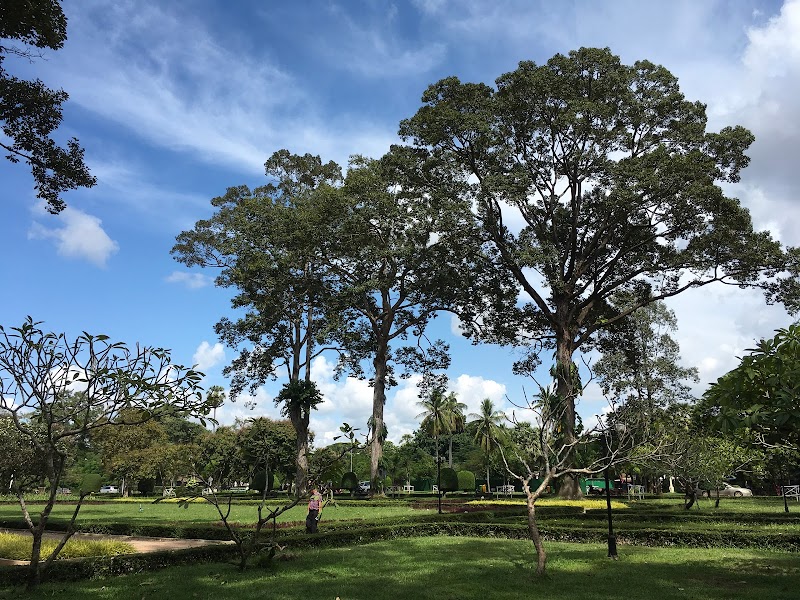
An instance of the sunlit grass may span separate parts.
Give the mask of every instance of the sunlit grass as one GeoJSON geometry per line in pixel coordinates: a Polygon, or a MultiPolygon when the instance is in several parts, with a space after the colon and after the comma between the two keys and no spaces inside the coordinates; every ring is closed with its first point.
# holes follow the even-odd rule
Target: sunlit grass
{"type": "MultiPolygon", "coordinates": [[[[90,541],[71,538],[58,555],[59,559],[84,557],[111,556],[134,553],[134,549],[130,544],[118,541],[94,540],[90,541]]],[[[0,558],[15,560],[30,560],[32,547],[32,536],[0,532],[0,558]]],[[[45,538],[42,542],[41,558],[46,560],[57,546],[58,540],[45,538]]]]}
{"type": "MultiPolygon", "coordinates": [[[[168,503],[113,503],[83,505],[76,520],[80,526],[122,523],[133,525],[155,525],[160,524],[195,525],[220,523],[219,515],[214,507],[206,501],[189,504],[185,507],[176,502],[168,503]]],[[[378,521],[388,518],[420,514],[426,512],[414,509],[403,503],[377,506],[343,505],[338,506],[332,505],[325,507],[322,516],[322,521],[341,520],[367,520],[378,521]]],[[[255,523],[257,517],[257,506],[252,504],[233,504],[229,522],[244,525],[255,523]]],[[[307,512],[307,506],[303,502],[279,516],[277,522],[304,522],[307,512]]],[[[54,506],[51,515],[51,522],[64,523],[72,516],[75,505],[59,504],[54,506]]],[[[20,521],[22,517],[20,507],[12,504],[0,505],[0,521],[20,521]]],[[[27,506],[34,517],[42,509],[42,505],[31,505],[27,506]]]]}
{"type": "MultiPolygon", "coordinates": [[[[536,507],[577,507],[589,510],[606,508],[606,500],[585,498],[580,500],[568,500],[552,498],[541,498],[536,503],[536,507]]],[[[466,504],[480,506],[495,506],[499,505],[514,506],[525,506],[527,501],[523,498],[516,499],[482,500],[471,500],[466,504]]],[[[620,510],[630,508],[627,503],[612,499],[611,504],[613,510],[620,510]]]]}

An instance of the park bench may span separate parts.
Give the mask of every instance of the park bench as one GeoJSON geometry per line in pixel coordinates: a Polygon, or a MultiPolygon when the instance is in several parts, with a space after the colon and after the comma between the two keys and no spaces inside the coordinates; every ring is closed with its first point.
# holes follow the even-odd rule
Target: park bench
{"type": "Polygon", "coordinates": [[[496,497],[498,498],[502,495],[508,496],[512,496],[514,492],[514,485],[503,485],[501,486],[497,486],[494,491],[496,497]]]}
{"type": "Polygon", "coordinates": [[[789,486],[782,486],[782,490],[785,497],[789,498],[793,498],[800,502],[800,485],[793,485],[789,486]]]}
{"type": "Polygon", "coordinates": [[[644,498],[644,485],[630,485],[628,488],[628,500],[636,499],[643,500],[644,498]]]}

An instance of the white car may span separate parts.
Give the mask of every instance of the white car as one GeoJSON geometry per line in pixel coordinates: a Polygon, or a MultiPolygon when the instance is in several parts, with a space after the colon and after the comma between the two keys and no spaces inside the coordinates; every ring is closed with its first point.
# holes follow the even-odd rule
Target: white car
{"type": "MultiPolygon", "coordinates": [[[[736,497],[752,497],[753,495],[752,491],[747,488],[737,486],[733,486],[724,482],[719,490],[719,496],[736,497]]],[[[704,491],[703,495],[710,497],[716,496],[716,490],[704,491]]]]}
{"type": "Polygon", "coordinates": [[[118,494],[119,490],[117,486],[108,485],[106,486],[102,486],[99,491],[100,494],[118,494]]]}

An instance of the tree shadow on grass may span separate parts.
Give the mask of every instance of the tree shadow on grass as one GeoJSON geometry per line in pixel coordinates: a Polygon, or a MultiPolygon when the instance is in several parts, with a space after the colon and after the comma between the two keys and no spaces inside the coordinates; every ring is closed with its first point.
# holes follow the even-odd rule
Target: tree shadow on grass
{"type": "Polygon", "coordinates": [[[620,547],[620,561],[608,560],[604,545],[549,544],[550,562],[546,576],[535,576],[535,554],[529,542],[494,539],[434,537],[395,540],[347,548],[314,549],[299,553],[293,560],[277,561],[270,569],[255,568],[241,573],[228,564],[198,565],[98,581],[43,586],[42,594],[81,599],[199,598],[246,600],[250,598],[296,599],[300,598],[420,600],[513,599],[528,597],[567,600],[588,596],[594,599],[623,597],[627,600],[744,598],[780,600],[795,599],[800,588],[800,558],[793,554],[727,550],[714,551],[667,548],[620,547]]]}

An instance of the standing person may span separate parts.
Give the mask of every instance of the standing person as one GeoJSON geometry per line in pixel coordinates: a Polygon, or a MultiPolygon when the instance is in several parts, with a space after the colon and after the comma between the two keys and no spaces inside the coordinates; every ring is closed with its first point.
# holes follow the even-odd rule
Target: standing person
{"type": "Polygon", "coordinates": [[[306,532],[314,534],[317,533],[318,522],[322,506],[322,496],[316,487],[313,487],[308,505],[308,514],[306,520],[306,532]]]}

